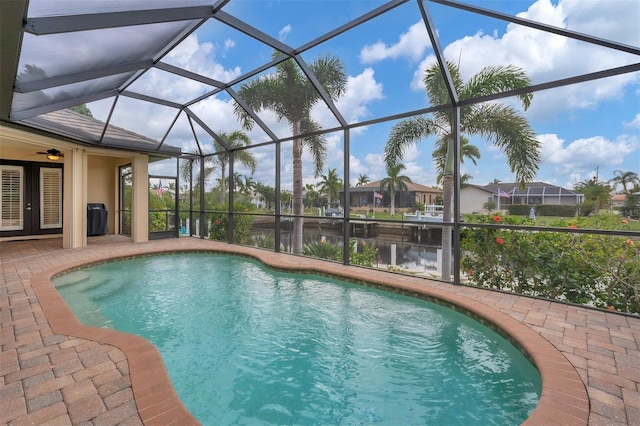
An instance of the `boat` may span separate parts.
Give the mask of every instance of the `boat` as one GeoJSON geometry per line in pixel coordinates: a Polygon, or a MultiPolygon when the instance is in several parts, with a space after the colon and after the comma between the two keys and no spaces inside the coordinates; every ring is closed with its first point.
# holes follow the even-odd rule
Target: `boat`
{"type": "Polygon", "coordinates": [[[425,205],[423,210],[416,210],[415,213],[404,213],[404,219],[409,221],[430,222],[435,222],[442,223],[443,221],[444,206],[440,205],[425,205]]]}

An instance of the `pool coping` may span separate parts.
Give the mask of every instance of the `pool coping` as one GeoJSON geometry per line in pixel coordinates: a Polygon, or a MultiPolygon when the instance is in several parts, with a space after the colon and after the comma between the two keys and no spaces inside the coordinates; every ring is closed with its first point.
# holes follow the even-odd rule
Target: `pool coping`
{"type": "Polygon", "coordinates": [[[148,247],[144,250],[129,254],[104,255],[100,260],[69,262],[35,274],[30,282],[52,330],[56,333],[82,338],[117,347],[124,353],[128,361],[132,390],[139,415],[145,424],[199,424],[185,407],[175,391],[164,366],[160,353],[153,344],[141,337],[118,331],[85,326],[80,323],[60,295],[51,281],[54,277],[84,266],[135,257],[182,252],[211,252],[249,256],[272,268],[297,272],[317,273],[360,283],[366,283],[391,290],[395,289],[419,297],[426,298],[467,313],[507,335],[534,363],[541,375],[542,390],[538,406],[523,424],[527,425],[550,424],[588,424],[590,401],[584,384],[575,368],[556,347],[525,324],[481,302],[447,290],[425,286],[429,280],[401,274],[384,273],[374,270],[246,247],[223,244],[218,244],[210,248],[187,248],[177,247],[173,249],[148,247]]]}

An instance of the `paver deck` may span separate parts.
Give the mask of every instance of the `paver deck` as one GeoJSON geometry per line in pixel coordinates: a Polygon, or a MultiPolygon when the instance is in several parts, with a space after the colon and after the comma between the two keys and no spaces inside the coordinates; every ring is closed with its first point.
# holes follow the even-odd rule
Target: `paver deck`
{"type": "Polygon", "coordinates": [[[173,239],[134,244],[122,236],[90,237],[88,248],[62,250],[60,239],[2,242],[0,250],[1,279],[0,288],[0,424],[93,424],[98,425],[125,424],[192,424],[196,423],[178,399],[168,379],[157,350],[146,340],[114,331],[85,327],[77,322],[50,282],[51,276],[70,267],[114,257],[175,250],[215,250],[249,254],[270,265],[285,268],[300,268],[338,274],[351,279],[363,280],[382,286],[392,285],[411,292],[457,305],[479,317],[495,324],[508,333],[527,351],[539,368],[543,379],[543,392],[539,405],[527,424],[542,424],[640,425],[640,318],[482,289],[455,285],[372,270],[191,238],[173,239]]]}

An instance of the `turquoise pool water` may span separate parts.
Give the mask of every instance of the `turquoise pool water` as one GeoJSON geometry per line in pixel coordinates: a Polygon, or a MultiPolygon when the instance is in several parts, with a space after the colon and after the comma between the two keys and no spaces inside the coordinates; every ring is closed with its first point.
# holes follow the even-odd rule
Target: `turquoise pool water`
{"type": "Polygon", "coordinates": [[[275,272],[250,259],[224,255],[191,253],[138,258],[93,266],[57,278],[53,283],[84,325],[110,327],[148,338],[160,351],[172,381],[184,404],[203,425],[249,424],[350,425],[376,424],[383,425],[520,424],[535,409],[541,389],[540,374],[518,350],[495,332],[468,317],[447,308],[418,299],[317,276],[275,272]]]}

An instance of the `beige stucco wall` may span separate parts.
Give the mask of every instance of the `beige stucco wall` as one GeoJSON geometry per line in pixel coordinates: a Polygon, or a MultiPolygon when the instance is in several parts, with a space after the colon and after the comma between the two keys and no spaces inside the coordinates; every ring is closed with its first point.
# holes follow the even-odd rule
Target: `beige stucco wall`
{"type": "Polygon", "coordinates": [[[462,214],[470,214],[476,212],[482,212],[483,206],[490,198],[491,194],[486,191],[480,189],[472,186],[466,186],[461,189],[460,195],[461,211],[462,214]]]}
{"type": "MultiPolygon", "coordinates": [[[[66,249],[86,246],[87,242],[86,232],[87,228],[87,203],[104,203],[109,213],[109,234],[118,232],[117,224],[118,192],[118,166],[132,163],[134,170],[134,191],[132,229],[132,238],[134,242],[143,242],[148,240],[148,158],[147,154],[129,153],[123,151],[81,146],[50,137],[0,125],[0,158],[9,160],[48,162],[46,156],[37,154],[38,151],[45,151],[50,148],[55,148],[61,151],[64,157],[57,161],[64,163],[63,186],[63,245],[66,249]]],[[[37,235],[32,238],[43,238],[37,235]]]]}
{"type": "Polygon", "coordinates": [[[88,180],[87,185],[87,203],[104,203],[108,212],[108,234],[113,234],[119,232],[118,223],[119,193],[118,195],[118,170],[119,166],[128,164],[132,162],[132,156],[115,157],[103,155],[88,154],[87,159],[88,180]]]}

